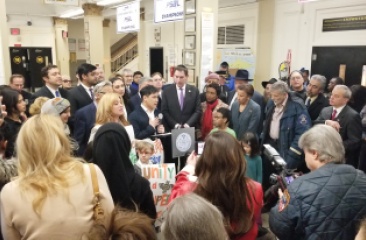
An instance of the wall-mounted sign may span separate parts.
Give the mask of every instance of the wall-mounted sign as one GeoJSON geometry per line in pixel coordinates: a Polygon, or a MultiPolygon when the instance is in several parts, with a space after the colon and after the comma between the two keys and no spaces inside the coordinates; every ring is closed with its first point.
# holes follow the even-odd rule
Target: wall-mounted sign
{"type": "Polygon", "coordinates": [[[140,28],[140,2],[138,1],[133,1],[135,2],[131,2],[124,4],[117,8],[117,17],[116,15],[117,23],[117,33],[134,32],[138,31],[140,28]]]}
{"type": "Polygon", "coordinates": [[[79,6],[79,0],[44,0],[44,3],[47,4],[63,5],[68,6],[79,6]]]}
{"type": "Polygon", "coordinates": [[[20,35],[20,28],[10,28],[11,35],[20,35]]]}
{"type": "Polygon", "coordinates": [[[362,16],[343,17],[341,18],[323,19],[323,26],[322,31],[325,32],[334,31],[355,30],[362,30],[366,29],[366,15],[360,15],[362,16]]]}
{"type": "Polygon", "coordinates": [[[157,23],[161,22],[174,21],[183,20],[184,16],[184,0],[155,0],[154,3],[154,22],[157,23]]]}

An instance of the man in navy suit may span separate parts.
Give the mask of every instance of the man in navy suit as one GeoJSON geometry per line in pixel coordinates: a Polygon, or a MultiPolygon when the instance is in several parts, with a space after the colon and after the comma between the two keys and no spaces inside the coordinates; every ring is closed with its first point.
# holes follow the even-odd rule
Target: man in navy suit
{"type": "Polygon", "coordinates": [[[153,85],[154,83],[152,79],[148,77],[141,77],[139,80],[139,85],[138,83],[139,88],[137,94],[133,95],[130,99],[130,102],[132,107],[132,111],[136,109],[137,108],[141,105],[141,97],[139,91],[141,91],[141,89],[148,85],[153,85]]]}
{"type": "MultiPolygon", "coordinates": [[[[199,93],[198,89],[194,86],[187,84],[188,76],[188,69],[183,65],[178,65],[175,69],[174,76],[175,84],[170,85],[164,89],[162,97],[162,111],[164,118],[165,128],[170,131],[172,129],[178,128],[182,128],[197,127],[200,119],[201,113],[200,100],[199,93]]],[[[176,159],[171,160],[171,143],[169,142],[170,138],[162,140],[166,154],[165,155],[166,162],[177,162],[176,159]]],[[[185,166],[185,158],[181,158],[182,162],[181,166],[185,166]]]]}
{"type": "Polygon", "coordinates": [[[140,93],[142,101],[141,105],[139,106],[129,115],[128,120],[132,125],[134,130],[135,138],[141,140],[150,137],[156,133],[164,133],[164,127],[161,123],[158,117],[160,112],[157,108],[159,97],[158,98],[159,90],[152,85],[148,85],[141,89],[140,93]]]}
{"type": "Polygon", "coordinates": [[[62,77],[59,70],[57,66],[51,64],[46,66],[41,69],[41,74],[42,78],[45,83],[45,85],[33,94],[32,101],[32,102],[37,98],[42,96],[43,97],[47,97],[51,99],[56,97],[60,97],[68,99],[68,92],[60,87],[62,84],[62,77]]]}
{"type": "Polygon", "coordinates": [[[94,102],[76,111],[74,118],[75,119],[74,126],[74,139],[78,142],[79,146],[78,153],[77,151],[78,156],[83,156],[87,146],[90,135],[91,130],[95,124],[96,116],[97,105],[101,98],[107,93],[113,93],[112,85],[110,81],[102,81],[93,88],[94,96],[94,102]]]}
{"type": "Polygon", "coordinates": [[[97,84],[98,81],[97,68],[93,65],[86,63],[79,65],[77,71],[80,81],[80,85],[68,91],[69,96],[68,100],[70,101],[71,109],[71,116],[69,120],[69,125],[72,131],[73,130],[74,124],[74,115],[76,111],[89,104],[93,102],[94,97],[93,90],[93,86],[97,84]]]}

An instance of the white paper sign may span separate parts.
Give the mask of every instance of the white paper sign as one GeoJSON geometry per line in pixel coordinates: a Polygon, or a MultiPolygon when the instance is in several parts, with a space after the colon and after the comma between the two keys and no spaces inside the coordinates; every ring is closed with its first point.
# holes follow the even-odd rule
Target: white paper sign
{"type": "Polygon", "coordinates": [[[79,0],[44,0],[45,4],[53,4],[57,5],[74,6],[79,6],[79,0]]]}
{"type": "MultiPolygon", "coordinates": [[[[158,217],[159,218],[163,211],[167,208],[170,195],[173,187],[175,183],[176,170],[175,169],[175,163],[171,164],[156,164],[142,165],[141,172],[142,176],[149,180],[151,189],[153,193],[154,200],[158,217]]],[[[157,225],[161,225],[158,222],[157,225]]]]}
{"type": "Polygon", "coordinates": [[[214,32],[213,13],[202,13],[201,24],[201,47],[202,45],[201,52],[201,57],[200,70],[201,68],[199,83],[200,90],[202,90],[204,85],[205,85],[205,78],[212,69],[213,65],[214,42],[214,32]]]}
{"type": "Polygon", "coordinates": [[[154,5],[154,22],[157,23],[161,22],[174,21],[183,20],[184,16],[184,0],[155,0],[154,5]]]}
{"type": "Polygon", "coordinates": [[[117,17],[116,15],[117,23],[117,33],[134,32],[139,31],[140,27],[140,2],[138,1],[128,3],[124,4],[117,8],[117,17]]]}

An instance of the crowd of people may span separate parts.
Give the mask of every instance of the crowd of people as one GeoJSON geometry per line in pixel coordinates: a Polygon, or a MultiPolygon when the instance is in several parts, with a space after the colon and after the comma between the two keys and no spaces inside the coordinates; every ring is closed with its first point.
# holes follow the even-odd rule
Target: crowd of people
{"type": "Polygon", "coordinates": [[[154,221],[162,217],[161,235],[163,239],[275,239],[275,235],[280,239],[356,239],[365,236],[366,197],[366,87],[359,85],[348,87],[339,76],[328,80],[320,74],[310,75],[308,70],[291,71],[287,82],[273,78],[262,82],[263,94],[255,90],[247,70],[239,68],[234,76],[229,75],[229,64],[222,62],[218,71],[208,73],[203,91],[188,83],[188,69],[183,65],[175,66],[174,82],[164,84],[163,74],[156,72],[147,77],[140,71],[123,70],[107,80],[100,68],[88,63],[81,64],[76,71],[77,83],[73,84],[70,77],[62,76],[56,64],[45,66],[40,73],[45,85],[32,94],[24,90],[25,78],[18,74],[11,75],[9,85],[0,86],[0,94],[2,99],[0,125],[0,146],[2,157],[0,165],[1,207],[1,231],[4,239],[157,239],[154,221]],[[172,189],[167,210],[158,216],[150,183],[141,174],[142,165],[154,163],[151,159],[158,143],[163,147],[164,163],[175,163],[177,170],[176,182],[172,189]],[[262,226],[264,192],[270,187],[269,176],[278,171],[262,153],[263,144],[270,144],[286,162],[286,168],[303,172],[285,188],[278,189],[277,203],[269,213],[270,231],[262,226]],[[194,127],[196,141],[204,142],[203,152],[198,157],[195,151],[178,160],[172,157],[172,139],[168,133],[175,129],[194,127]]]}

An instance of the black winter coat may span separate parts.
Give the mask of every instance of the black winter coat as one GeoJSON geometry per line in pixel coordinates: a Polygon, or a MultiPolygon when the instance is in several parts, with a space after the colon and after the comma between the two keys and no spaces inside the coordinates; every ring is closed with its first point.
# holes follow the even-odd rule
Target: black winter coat
{"type": "Polygon", "coordinates": [[[317,239],[328,240],[353,240],[357,232],[357,226],[360,220],[366,216],[366,175],[362,172],[348,165],[329,163],[324,166],[297,179],[289,185],[288,190],[290,197],[289,204],[280,212],[278,205],[271,209],[269,220],[271,231],[277,235],[281,240],[292,239],[300,240],[303,239],[313,240],[317,239]]]}

